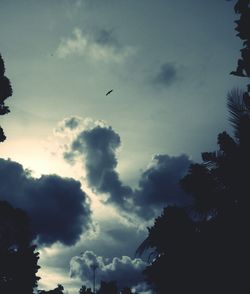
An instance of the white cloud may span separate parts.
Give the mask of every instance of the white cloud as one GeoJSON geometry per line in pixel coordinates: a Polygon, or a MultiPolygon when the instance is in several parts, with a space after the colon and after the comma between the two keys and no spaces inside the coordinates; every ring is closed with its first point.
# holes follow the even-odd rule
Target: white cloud
{"type": "Polygon", "coordinates": [[[128,46],[123,47],[119,46],[114,41],[113,45],[111,42],[107,43],[101,43],[90,35],[89,34],[85,34],[78,28],[73,29],[73,36],[68,38],[62,38],[60,43],[56,51],[57,56],[60,58],[65,58],[73,55],[78,56],[85,56],[90,58],[94,60],[98,60],[106,62],[114,62],[119,63],[124,62],[126,58],[135,53],[135,48],[128,46]]]}
{"type": "Polygon", "coordinates": [[[84,118],[77,116],[71,116],[65,118],[58,123],[56,127],[53,131],[54,135],[60,137],[67,137],[67,139],[74,139],[81,131],[86,130],[90,130],[97,126],[107,127],[108,125],[105,121],[101,120],[95,120],[89,117],[85,118],[84,118]]]}
{"type": "Polygon", "coordinates": [[[126,286],[131,287],[141,284],[144,280],[142,272],[147,264],[139,258],[132,259],[127,256],[122,256],[121,258],[115,257],[111,260],[107,258],[101,256],[97,256],[94,252],[90,251],[86,251],[80,255],[82,256],[76,256],[71,259],[70,266],[70,276],[74,278],[79,277],[87,286],[91,287],[92,283],[93,275],[93,271],[92,267],[95,263],[98,267],[96,271],[97,283],[98,285],[102,281],[116,281],[118,286],[122,288],[126,286]]]}

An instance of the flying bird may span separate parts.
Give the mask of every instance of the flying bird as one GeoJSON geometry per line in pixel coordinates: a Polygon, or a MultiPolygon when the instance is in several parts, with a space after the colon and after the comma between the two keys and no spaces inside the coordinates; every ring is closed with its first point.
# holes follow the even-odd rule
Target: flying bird
{"type": "Polygon", "coordinates": [[[111,90],[106,93],[106,96],[110,94],[112,91],[113,93],[113,89],[111,90]]]}

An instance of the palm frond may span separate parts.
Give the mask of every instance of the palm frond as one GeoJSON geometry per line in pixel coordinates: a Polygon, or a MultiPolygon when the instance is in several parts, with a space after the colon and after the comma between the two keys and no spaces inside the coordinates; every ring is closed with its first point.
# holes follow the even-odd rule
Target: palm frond
{"type": "Polygon", "coordinates": [[[243,91],[237,88],[234,88],[228,93],[227,98],[227,105],[229,110],[229,114],[230,114],[229,120],[234,129],[236,138],[239,139],[239,130],[240,122],[243,116],[248,110],[247,110],[243,101],[243,91]]]}
{"type": "Polygon", "coordinates": [[[143,254],[144,253],[151,247],[150,244],[150,239],[148,236],[139,246],[136,251],[135,255],[141,257],[143,254]]]}
{"type": "Polygon", "coordinates": [[[203,163],[207,168],[211,168],[215,167],[218,161],[218,157],[217,152],[204,152],[200,155],[202,156],[203,163]]]}

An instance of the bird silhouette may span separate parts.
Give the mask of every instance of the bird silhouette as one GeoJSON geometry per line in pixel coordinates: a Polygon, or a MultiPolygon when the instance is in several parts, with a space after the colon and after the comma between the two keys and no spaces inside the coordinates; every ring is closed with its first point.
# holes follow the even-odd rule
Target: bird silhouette
{"type": "Polygon", "coordinates": [[[106,96],[110,94],[112,91],[113,93],[113,89],[111,90],[106,93],[106,96]]]}

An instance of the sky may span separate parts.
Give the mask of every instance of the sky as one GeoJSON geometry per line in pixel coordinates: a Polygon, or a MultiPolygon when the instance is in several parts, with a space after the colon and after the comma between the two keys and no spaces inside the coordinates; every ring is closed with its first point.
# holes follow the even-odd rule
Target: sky
{"type": "Polygon", "coordinates": [[[75,294],[83,283],[92,288],[91,263],[98,262],[97,283],[102,279],[116,279],[121,287],[125,283],[143,293],[150,293],[144,284],[141,272],[147,261],[134,257],[135,250],[147,235],[147,227],[166,205],[183,205],[192,200],[179,187],[178,182],[186,173],[190,164],[201,160],[200,152],[216,150],[217,133],[225,130],[230,131],[226,106],[226,94],[233,88],[245,85],[243,80],[229,74],[236,66],[242,42],[235,37],[233,1],[215,0],[178,0],[0,0],[0,52],[5,62],[6,75],[12,83],[13,95],[6,103],[12,112],[0,119],[8,140],[0,144],[0,199],[8,200],[12,205],[24,209],[31,216],[34,237],[39,245],[41,269],[38,274],[42,278],[38,286],[43,289],[53,289],[60,282],[70,294],[75,294]],[[112,93],[105,95],[112,88],[112,93]]]}

